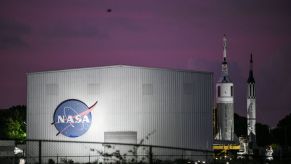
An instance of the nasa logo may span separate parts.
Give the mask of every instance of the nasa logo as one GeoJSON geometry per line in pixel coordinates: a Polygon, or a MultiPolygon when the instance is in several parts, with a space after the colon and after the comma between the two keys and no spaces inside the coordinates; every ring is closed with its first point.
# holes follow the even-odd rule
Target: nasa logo
{"type": "Polygon", "coordinates": [[[57,135],[56,136],[60,134],[60,133],[68,137],[72,137],[72,138],[81,136],[82,135],[87,132],[91,125],[92,119],[91,111],[92,111],[94,107],[97,103],[97,101],[91,106],[89,107],[83,102],[79,100],[74,99],[70,99],[64,101],[59,104],[54,113],[53,118],[53,123],[58,131],[57,135]]]}

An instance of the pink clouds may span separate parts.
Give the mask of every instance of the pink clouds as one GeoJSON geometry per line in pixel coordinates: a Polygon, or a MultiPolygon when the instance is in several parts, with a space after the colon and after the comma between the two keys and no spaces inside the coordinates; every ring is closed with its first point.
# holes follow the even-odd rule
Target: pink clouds
{"type": "Polygon", "coordinates": [[[27,72],[97,66],[102,65],[122,64],[187,69],[195,69],[215,72],[215,82],[219,75],[222,52],[222,36],[225,32],[230,39],[228,54],[231,72],[231,77],[235,83],[236,102],[235,111],[241,114],[245,114],[245,83],[248,72],[248,60],[250,52],[254,52],[255,64],[255,77],[258,84],[258,106],[263,113],[267,113],[266,116],[258,116],[260,121],[274,125],[280,116],[273,119],[274,109],[279,104],[283,105],[279,111],[284,115],[288,113],[288,106],[291,106],[288,101],[281,102],[280,98],[268,97],[266,89],[276,95],[279,89],[264,81],[271,81],[275,78],[279,79],[285,83],[286,89],[277,94],[286,95],[291,90],[291,86],[283,80],[288,76],[283,70],[291,69],[288,65],[283,64],[288,56],[283,55],[290,51],[283,52],[279,50],[284,49],[290,45],[291,29],[289,6],[288,1],[259,3],[251,1],[232,1],[215,3],[188,1],[183,2],[171,0],[169,1],[24,1],[9,1],[0,3],[0,49],[0,56],[1,92],[0,97],[1,101],[0,108],[6,108],[13,105],[26,103],[25,89],[26,81],[25,76],[27,72]],[[283,65],[277,68],[271,63],[283,65]],[[11,47],[4,49],[3,45],[11,47]],[[106,12],[110,8],[112,12],[106,12]],[[20,31],[26,28],[26,32],[20,31]]]}

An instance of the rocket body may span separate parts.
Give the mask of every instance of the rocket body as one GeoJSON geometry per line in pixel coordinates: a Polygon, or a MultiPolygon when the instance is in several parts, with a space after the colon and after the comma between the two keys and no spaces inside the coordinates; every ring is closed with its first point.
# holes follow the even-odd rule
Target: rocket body
{"type": "Polygon", "coordinates": [[[216,85],[216,93],[217,115],[217,132],[215,138],[217,140],[233,141],[234,139],[234,101],[233,96],[234,92],[233,85],[229,77],[228,71],[227,54],[226,56],[227,48],[227,40],[225,36],[224,35],[223,42],[223,61],[221,66],[222,70],[220,78],[216,85]]]}

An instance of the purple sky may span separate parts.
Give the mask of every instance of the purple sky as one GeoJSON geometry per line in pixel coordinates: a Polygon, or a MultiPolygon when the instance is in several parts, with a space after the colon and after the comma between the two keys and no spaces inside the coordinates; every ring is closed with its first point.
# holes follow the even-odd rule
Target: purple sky
{"type": "Polygon", "coordinates": [[[1,76],[0,83],[0,108],[7,108],[13,105],[26,104],[26,73],[31,72],[118,64],[198,70],[202,70],[214,72],[214,82],[218,80],[222,58],[222,36],[226,33],[229,41],[228,59],[230,70],[230,76],[235,86],[235,112],[246,116],[246,82],[248,74],[249,55],[252,51],[254,55],[254,69],[257,91],[257,117],[258,121],[274,126],[282,117],[291,112],[291,7],[290,1],[255,1],[251,0],[225,1],[182,1],[178,0],[142,1],[109,1],[91,1],[83,0],[54,1],[50,0],[20,1],[9,0],[0,2],[0,72],[1,76]],[[112,9],[112,12],[107,12],[107,9],[112,9]]]}

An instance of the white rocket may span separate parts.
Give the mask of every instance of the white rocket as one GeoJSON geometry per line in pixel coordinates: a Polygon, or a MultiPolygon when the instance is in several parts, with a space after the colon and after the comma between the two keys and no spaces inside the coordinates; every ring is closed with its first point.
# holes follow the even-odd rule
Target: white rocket
{"type": "Polygon", "coordinates": [[[233,84],[230,79],[229,77],[226,52],[227,52],[227,39],[225,35],[224,34],[223,41],[223,55],[222,70],[220,78],[216,85],[216,93],[217,115],[217,120],[218,132],[215,137],[216,140],[218,140],[233,141],[234,137],[234,116],[233,95],[233,84]]]}
{"type": "Polygon", "coordinates": [[[256,123],[256,105],[255,86],[255,80],[253,74],[253,62],[252,55],[251,53],[250,60],[250,65],[249,76],[247,82],[247,131],[249,144],[254,144],[256,141],[256,131],[255,127],[256,123]]]}

